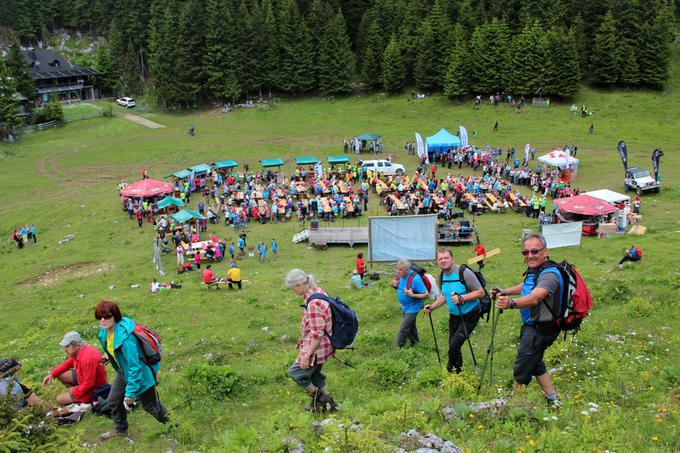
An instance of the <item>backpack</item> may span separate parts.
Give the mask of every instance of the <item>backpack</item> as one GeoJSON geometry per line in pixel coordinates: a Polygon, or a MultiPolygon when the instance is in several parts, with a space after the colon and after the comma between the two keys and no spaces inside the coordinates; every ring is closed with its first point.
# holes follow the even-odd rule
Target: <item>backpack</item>
{"type": "Polygon", "coordinates": [[[142,360],[145,364],[150,365],[155,364],[160,362],[163,349],[161,338],[155,331],[141,324],[136,324],[136,325],[132,333],[136,338],[142,351],[142,360]]]}
{"type": "Polygon", "coordinates": [[[539,274],[548,268],[554,268],[558,270],[562,278],[563,286],[561,294],[561,301],[558,313],[555,313],[551,307],[543,300],[553,317],[556,325],[565,332],[573,330],[575,334],[579,330],[583,319],[589,315],[593,304],[592,296],[584,281],[574,266],[565,260],[560,263],[549,260],[538,269],[535,285],[537,283],[539,274]]]}
{"type": "MultiPolygon", "coordinates": [[[[328,302],[331,311],[332,319],[332,326],[333,334],[329,335],[326,331],[326,335],[329,339],[334,349],[346,349],[352,344],[358,332],[358,319],[354,310],[338,298],[333,298],[327,295],[320,293],[315,293],[310,296],[308,300],[313,299],[319,299],[328,302]]],[[[305,307],[308,305],[306,301],[305,307]]]]}
{"type": "MultiPolygon", "coordinates": [[[[471,271],[477,279],[484,292],[484,297],[479,298],[481,311],[480,318],[486,315],[486,320],[488,323],[491,309],[491,299],[486,287],[486,281],[482,273],[471,268],[465,264],[461,264],[459,267],[459,276],[460,280],[453,280],[447,282],[455,282],[459,281],[465,285],[463,274],[467,270],[471,271]]],[[[443,285],[444,272],[443,269],[440,273],[440,285],[443,285]]]]}
{"type": "Polygon", "coordinates": [[[642,258],[643,254],[642,250],[640,248],[636,248],[635,250],[635,254],[636,254],[638,258],[642,258]]]}
{"type": "MultiPolygon", "coordinates": [[[[411,289],[412,282],[416,274],[420,275],[423,282],[428,292],[432,293],[433,282],[434,278],[430,279],[428,276],[426,269],[425,269],[420,266],[416,264],[411,264],[411,270],[414,272],[408,277],[406,289],[411,289]]],[[[435,284],[436,287],[436,281],[435,284]]]]}

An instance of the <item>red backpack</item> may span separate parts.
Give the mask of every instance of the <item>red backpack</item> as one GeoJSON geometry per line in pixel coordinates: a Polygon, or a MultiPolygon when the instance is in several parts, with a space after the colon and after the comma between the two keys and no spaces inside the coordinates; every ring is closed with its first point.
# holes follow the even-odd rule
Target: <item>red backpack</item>
{"type": "Polygon", "coordinates": [[[538,274],[548,268],[554,268],[558,270],[562,278],[563,285],[561,295],[562,295],[559,313],[554,313],[552,309],[546,303],[554,318],[555,323],[559,326],[562,331],[579,331],[583,318],[589,316],[593,303],[592,296],[584,281],[574,266],[565,260],[560,263],[552,261],[547,261],[539,270],[538,274]]]}
{"type": "Polygon", "coordinates": [[[642,250],[640,248],[636,248],[635,251],[636,255],[637,253],[638,258],[642,258],[643,254],[642,250]]]}
{"type": "Polygon", "coordinates": [[[412,282],[416,274],[420,275],[421,278],[428,292],[430,292],[432,288],[432,284],[430,280],[426,276],[426,269],[423,268],[416,264],[412,264],[411,267],[412,272],[409,276],[407,283],[406,289],[411,289],[412,282]]]}
{"type": "Polygon", "coordinates": [[[137,323],[132,333],[136,338],[139,344],[143,354],[142,359],[143,362],[149,365],[155,364],[160,362],[163,349],[161,338],[155,331],[141,324],[137,323]]]}

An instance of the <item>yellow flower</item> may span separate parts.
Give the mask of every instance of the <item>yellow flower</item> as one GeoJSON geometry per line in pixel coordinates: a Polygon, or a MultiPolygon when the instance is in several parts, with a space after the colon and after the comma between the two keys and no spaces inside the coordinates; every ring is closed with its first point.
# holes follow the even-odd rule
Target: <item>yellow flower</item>
{"type": "Polygon", "coordinates": [[[658,437],[656,436],[651,436],[651,440],[655,442],[658,441],[658,437]]]}
{"type": "Polygon", "coordinates": [[[537,444],[536,443],[533,439],[529,439],[529,441],[528,441],[530,446],[533,447],[537,444]]]}

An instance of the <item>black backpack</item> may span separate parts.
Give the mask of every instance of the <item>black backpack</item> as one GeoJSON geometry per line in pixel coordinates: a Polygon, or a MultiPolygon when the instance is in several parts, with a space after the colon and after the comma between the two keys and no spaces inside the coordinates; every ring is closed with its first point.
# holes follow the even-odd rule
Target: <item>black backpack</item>
{"type": "Polygon", "coordinates": [[[354,310],[338,298],[333,298],[327,295],[320,293],[314,293],[307,300],[316,299],[324,300],[329,303],[332,317],[332,324],[333,334],[329,336],[327,332],[326,333],[334,349],[346,349],[352,344],[358,332],[358,319],[354,310]]]}
{"type": "MultiPolygon", "coordinates": [[[[486,281],[482,273],[471,268],[465,264],[461,264],[459,267],[459,276],[460,280],[446,280],[446,282],[460,282],[465,286],[465,281],[463,275],[466,270],[473,272],[484,292],[484,296],[479,299],[481,311],[480,317],[486,316],[486,321],[488,322],[491,309],[491,299],[486,287],[486,281]]],[[[443,269],[440,273],[439,284],[443,289],[444,277],[443,269]]]]}

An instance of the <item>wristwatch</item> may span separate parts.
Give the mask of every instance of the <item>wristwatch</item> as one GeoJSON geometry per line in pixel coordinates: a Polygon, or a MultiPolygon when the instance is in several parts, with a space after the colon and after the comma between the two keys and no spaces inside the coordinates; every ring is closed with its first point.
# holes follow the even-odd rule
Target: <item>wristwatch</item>
{"type": "Polygon", "coordinates": [[[515,309],[516,307],[516,303],[514,299],[512,299],[510,303],[510,307],[511,309],[515,309]]]}

